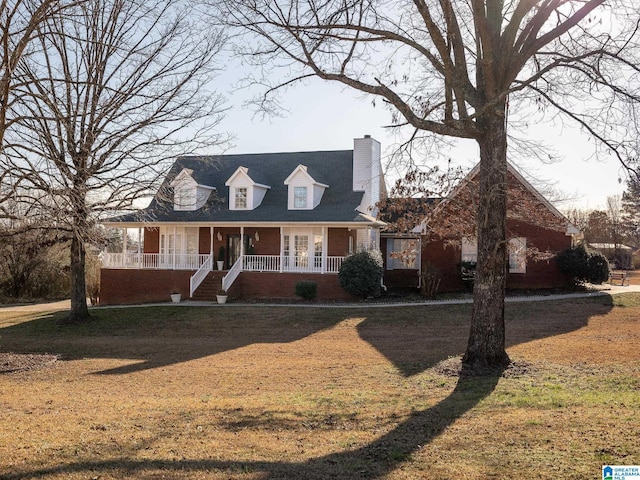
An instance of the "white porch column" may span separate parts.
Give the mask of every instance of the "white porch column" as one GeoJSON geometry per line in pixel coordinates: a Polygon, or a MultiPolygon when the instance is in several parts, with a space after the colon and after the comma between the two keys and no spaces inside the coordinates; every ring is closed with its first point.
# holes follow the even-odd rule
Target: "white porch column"
{"type": "Polygon", "coordinates": [[[240,256],[243,257],[245,253],[244,250],[244,226],[241,226],[240,229],[241,240],[240,251],[240,256]]]}
{"type": "Polygon", "coordinates": [[[140,226],[138,229],[138,246],[137,250],[138,256],[138,269],[142,269],[142,252],[141,245],[142,229],[140,226]]]}
{"type": "Polygon", "coordinates": [[[124,262],[126,262],[126,258],[127,248],[126,249],[127,243],[127,229],[128,228],[124,227],[122,229],[122,238],[123,242],[122,249],[123,258],[125,259],[124,262]]]}
{"type": "Polygon", "coordinates": [[[280,230],[280,259],[279,272],[281,273],[283,272],[284,262],[284,229],[281,225],[280,230]]]}
{"type": "Polygon", "coordinates": [[[177,269],[176,268],[176,262],[177,242],[177,228],[174,224],[173,233],[173,257],[172,255],[173,270],[177,269]]]}
{"type": "Polygon", "coordinates": [[[327,269],[327,265],[328,243],[328,229],[325,225],[322,228],[322,246],[321,269],[322,274],[326,273],[327,269]]]}

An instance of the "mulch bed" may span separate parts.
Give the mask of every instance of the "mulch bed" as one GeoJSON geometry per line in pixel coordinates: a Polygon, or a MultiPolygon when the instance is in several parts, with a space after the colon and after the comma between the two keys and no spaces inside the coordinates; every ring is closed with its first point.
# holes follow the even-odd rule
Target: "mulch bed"
{"type": "Polygon", "coordinates": [[[58,356],[50,354],[29,354],[7,353],[0,353],[0,373],[8,373],[33,370],[53,366],[58,360],[58,356]]]}

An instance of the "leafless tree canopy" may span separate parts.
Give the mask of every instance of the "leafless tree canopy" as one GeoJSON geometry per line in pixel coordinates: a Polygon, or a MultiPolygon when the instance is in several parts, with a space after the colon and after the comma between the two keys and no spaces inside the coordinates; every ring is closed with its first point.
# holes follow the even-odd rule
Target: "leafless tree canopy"
{"type": "Polygon", "coordinates": [[[465,1],[447,0],[383,1],[333,0],[322,2],[293,0],[267,1],[227,0],[225,12],[227,23],[242,28],[247,36],[236,44],[239,52],[261,69],[252,80],[265,86],[259,105],[267,111],[277,108],[278,94],[291,85],[310,76],[336,81],[381,98],[391,107],[393,126],[409,125],[417,137],[427,132],[461,138],[477,138],[483,134],[476,120],[496,101],[509,99],[510,124],[525,127],[542,118],[562,114],[598,138],[626,164],[636,156],[635,135],[631,135],[627,105],[639,99],[638,38],[638,7],[630,0],[465,1]]]}
{"type": "MultiPolygon", "coordinates": [[[[5,136],[5,169],[10,171],[15,182],[14,195],[23,203],[48,212],[52,222],[67,231],[72,241],[72,277],[74,268],[74,241],[79,264],[83,262],[83,243],[88,240],[95,220],[104,215],[130,208],[135,200],[152,192],[173,157],[199,148],[219,146],[223,139],[216,129],[222,110],[222,99],[208,88],[216,71],[218,54],[223,42],[220,34],[199,28],[199,20],[187,2],[168,0],[85,0],[59,15],[49,15],[36,28],[35,52],[19,61],[15,74],[19,81],[13,89],[11,113],[15,123],[5,136]]],[[[85,299],[83,284],[77,296],[85,299]]]]}
{"type": "MultiPolygon", "coordinates": [[[[16,130],[7,138],[6,151],[11,157],[10,167],[24,178],[22,191],[41,192],[56,200],[55,215],[61,223],[67,222],[80,205],[88,207],[93,215],[127,208],[153,185],[171,157],[200,147],[220,144],[221,137],[215,129],[221,113],[221,98],[205,88],[215,73],[215,57],[222,45],[221,36],[208,33],[199,35],[186,7],[170,1],[138,2],[91,0],[81,4],[64,16],[50,16],[38,29],[38,53],[21,62],[18,68],[21,83],[14,94],[20,101],[14,104],[16,130]]],[[[29,202],[34,203],[38,199],[30,196],[29,202]]]]}
{"type": "Polygon", "coordinates": [[[626,166],[632,167],[637,144],[630,140],[629,106],[634,110],[640,97],[639,9],[631,0],[326,0],[223,0],[223,21],[244,34],[236,44],[239,53],[259,68],[255,81],[265,86],[259,105],[266,111],[277,107],[277,93],[310,76],[338,82],[382,100],[391,109],[393,125],[413,129],[412,139],[422,136],[440,136],[476,140],[480,154],[477,213],[478,258],[471,332],[464,363],[470,365],[505,365],[509,361],[504,348],[504,293],[506,277],[507,133],[510,126],[532,122],[549,115],[561,115],[585,129],[626,166]]]}

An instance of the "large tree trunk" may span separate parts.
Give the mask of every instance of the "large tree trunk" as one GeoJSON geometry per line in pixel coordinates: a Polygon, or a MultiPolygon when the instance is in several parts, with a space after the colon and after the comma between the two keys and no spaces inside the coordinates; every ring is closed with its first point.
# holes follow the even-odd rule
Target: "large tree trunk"
{"type": "Polygon", "coordinates": [[[87,304],[86,293],[85,266],[85,251],[84,242],[74,233],[71,243],[71,308],[68,320],[71,323],[77,323],[87,321],[90,317],[87,304]]]}
{"type": "Polygon", "coordinates": [[[504,368],[510,361],[505,349],[504,303],[506,280],[507,253],[506,230],[506,198],[507,184],[505,103],[492,108],[478,119],[478,123],[481,127],[483,134],[479,142],[480,149],[479,200],[477,215],[478,257],[474,287],[474,299],[469,340],[463,362],[470,370],[504,368]]]}

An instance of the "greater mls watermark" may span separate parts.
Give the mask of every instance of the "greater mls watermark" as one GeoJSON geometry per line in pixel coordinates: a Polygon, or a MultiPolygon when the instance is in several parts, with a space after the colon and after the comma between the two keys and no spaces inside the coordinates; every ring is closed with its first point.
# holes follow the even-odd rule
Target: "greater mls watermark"
{"type": "Polygon", "coordinates": [[[622,465],[608,465],[602,467],[602,480],[640,480],[640,465],[630,465],[626,466],[622,465]]]}

